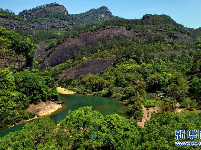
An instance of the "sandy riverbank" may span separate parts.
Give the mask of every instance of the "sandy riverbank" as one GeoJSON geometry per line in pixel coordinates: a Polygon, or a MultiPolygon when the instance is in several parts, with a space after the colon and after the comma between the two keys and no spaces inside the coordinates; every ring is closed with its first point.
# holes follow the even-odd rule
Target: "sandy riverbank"
{"type": "Polygon", "coordinates": [[[49,115],[57,110],[62,107],[62,105],[55,103],[57,102],[48,101],[46,102],[40,102],[37,104],[30,104],[28,108],[26,110],[35,114],[36,115],[35,117],[28,120],[22,120],[19,122],[15,124],[8,127],[9,128],[11,128],[15,126],[16,125],[22,124],[23,123],[28,122],[30,121],[39,118],[36,116],[42,116],[49,115]]]}
{"type": "Polygon", "coordinates": [[[75,94],[76,92],[66,89],[65,88],[57,87],[57,91],[61,94],[75,94]]]}
{"type": "Polygon", "coordinates": [[[49,115],[55,111],[62,107],[61,105],[51,101],[46,101],[48,102],[40,102],[37,104],[33,104],[29,105],[29,108],[28,106],[27,111],[29,111],[35,114],[40,116],[49,115]]]}

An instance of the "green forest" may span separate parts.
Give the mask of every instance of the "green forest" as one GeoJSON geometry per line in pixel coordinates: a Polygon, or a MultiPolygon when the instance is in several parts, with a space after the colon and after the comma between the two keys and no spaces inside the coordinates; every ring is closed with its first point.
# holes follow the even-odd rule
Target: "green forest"
{"type": "MultiPolygon", "coordinates": [[[[53,101],[59,100],[59,94],[56,89],[59,86],[74,91],[78,94],[98,96],[115,98],[121,103],[127,106],[126,117],[121,116],[117,114],[112,114],[104,116],[99,112],[90,107],[81,107],[77,110],[69,111],[65,119],[55,122],[48,117],[41,117],[25,124],[22,130],[10,133],[0,138],[0,149],[4,150],[25,149],[53,149],[57,150],[64,149],[125,149],[154,150],[159,149],[163,150],[186,149],[200,149],[199,146],[176,146],[175,130],[199,130],[201,127],[201,111],[201,37],[200,28],[196,29],[187,28],[165,15],[152,15],[148,14],[144,15],[142,19],[123,19],[112,15],[106,7],[101,7],[99,10],[93,9],[83,14],[66,16],[58,12],[53,14],[42,14],[40,18],[36,17],[25,20],[21,17],[7,10],[0,9],[0,17],[7,19],[12,19],[20,22],[23,24],[30,24],[45,17],[47,18],[46,22],[58,20],[66,21],[70,23],[74,21],[76,25],[68,25],[61,29],[48,28],[46,29],[36,29],[24,30],[22,27],[15,30],[10,30],[4,25],[0,25],[0,130],[6,129],[21,122],[35,117],[36,115],[26,110],[30,104],[36,104],[40,102],[53,101]],[[40,68],[44,59],[48,62],[50,54],[57,50],[59,46],[68,41],[87,33],[93,33],[100,32],[100,30],[107,31],[110,27],[115,27],[124,28],[128,36],[121,36],[117,38],[110,39],[105,37],[95,43],[81,46],[81,49],[73,51],[72,58],[67,60],[63,63],[53,66],[49,66],[41,70],[40,68]],[[75,67],[90,60],[97,58],[107,59],[115,56],[115,62],[104,71],[94,74],[89,73],[85,75],[81,75],[78,79],[72,78],[64,78],[63,76],[70,68],[75,67]],[[146,121],[143,128],[136,123],[143,118],[143,106],[147,109],[157,107],[161,110],[158,112],[153,112],[151,119],[146,121]],[[98,18],[106,10],[108,16],[103,19],[98,18]],[[183,110],[179,113],[175,111],[178,108],[183,110]],[[161,92],[165,94],[165,96],[160,97],[161,92]],[[85,18],[85,14],[92,17],[85,18]]],[[[61,6],[57,3],[53,3],[21,12],[21,14],[30,12],[34,13],[47,8],[61,6]]],[[[199,138],[191,140],[197,142],[201,140],[199,138]]]]}
{"type": "Polygon", "coordinates": [[[61,121],[56,123],[48,118],[44,118],[28,123],[26,123],[22,130],[9,134],[0,139],[0,148],[3,149],[126,149],[137,149],[141,150],[148,149],[164,149],[168,150],[177,149],[196,149],[196,147],[189,146],[175,147],[175,130],[180,129],[188,130],[189,129],[199,129],[201,125],[199,121],[201,115],[193,112],[189,112],[180,114],[171,112],[166,112],[162,114],[154,114],[151,119],[152,120],[146,122],[144,128],[136,126],[136,120],[124,118],[116,114],[104,116],[99,112],[94,110],[94,112],[91,107],[82,107],[77,110],[69,112],[65,119],[61,121]]]}

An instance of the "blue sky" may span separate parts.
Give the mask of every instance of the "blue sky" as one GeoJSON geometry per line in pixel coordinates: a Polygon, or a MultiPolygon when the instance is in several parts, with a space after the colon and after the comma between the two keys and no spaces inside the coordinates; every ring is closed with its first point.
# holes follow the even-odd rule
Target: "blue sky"
{"type": "Polygon", "coordinates": [[[145,14],[164,14],[168,15],[174,19],[178,23],[182,24],[186,27],[195,28],[201,27],[201,0],[56,0],[30,0],[32,1],[26,0],[0,0],[0,8],[7,9],[11,10],[17,14],[23,10],[28,9],[45,4],[56,2],[60,4],[65,6],[69,13],[70,14],[76,14],[84,12],[89,10],[93,8],[98,8],[102,6],[108,7],[111,12],[116,16],[122,17],[128,19],[140,19],[145,14]]]}

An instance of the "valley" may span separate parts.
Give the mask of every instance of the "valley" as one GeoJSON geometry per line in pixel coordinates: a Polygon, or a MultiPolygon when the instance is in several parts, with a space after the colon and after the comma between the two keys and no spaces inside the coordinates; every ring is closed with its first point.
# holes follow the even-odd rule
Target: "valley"
{"type": "MultiPolygon", "coordinates": [[[[126,19],[113,15],[108,8],[104,6],[79,14],[72,14],[62,5],[55,3],[51,3],[23,11],[16,15],[10,11],[1,9],[0,14],[0,130],[5,136],[0,137],[0,149],[120,149],[189,149],[189,146],[175,147],[175,130],[198,130],[201,126],[200,122],[201,116],[200,112],[201,70],[201,34],[200,29],[187,28],[183,25],[179,24],[168,15],[158,15],[146,14],[140,19],[126,19]],[[7,134],[10,126],[18,124],[24,120],[32,119],[37,115],[46,115],[27,123],[17,131],[7,134]],[[62,105],[55,104],[59,100],[65,101],[62,105]],[[49,115],[50,108],[53,113],[49,115]]],[[[197,142],[201,139],[193,139],[197,142]]]]}

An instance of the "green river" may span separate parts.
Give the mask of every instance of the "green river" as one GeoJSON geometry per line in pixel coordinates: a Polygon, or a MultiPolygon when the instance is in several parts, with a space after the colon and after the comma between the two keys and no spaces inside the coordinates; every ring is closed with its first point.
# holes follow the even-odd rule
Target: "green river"
{"type": "MultiPolygon", "coordinates": [[[[104,116],[108,114],[113,114],[115,113],[122,114],[120,113],[126,110],[126,106],[123,106],[125,105],[119,103],[118,100],[112,98],[106,97],[100,97],[86,96],[80,95],[74,94],[76,95],[60,95],[59,99],[65,102],[62,104],[62,108],[50,115],[50,118],[55,121],[58,121],[63,120],[68,113],[69,110],[75,110],[81,107],[86,106],[92,106],[93,110],[97,110],[103,114],[104,116]]],[[[10,132],[13,132],[22,129],[24,124],[20,124],[8,129],[1,131],[0,132],[0,136],[2,137],[10,132]]],[[[122,115],[124,115],[123,113],[122,115]]]]}

